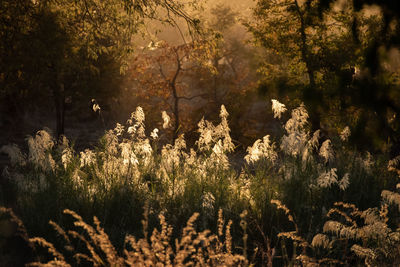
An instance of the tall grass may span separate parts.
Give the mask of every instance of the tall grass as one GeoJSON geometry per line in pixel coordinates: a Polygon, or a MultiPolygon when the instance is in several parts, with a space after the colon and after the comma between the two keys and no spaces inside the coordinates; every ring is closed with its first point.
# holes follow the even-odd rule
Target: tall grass
{"type": "MultiPolygon", "coordinates": [[[[147,212],[144,215],[146,219],[142,221],[144,237],[137,240],[132,234],[125,237],[123,253],[120,254],[110,241],[108,236],[102,227],[98,218],[94,217],[94,226],[87,224],[76,212],[66,209],[63,213],[72,216],[74,228],[66,231],[56,223],[52,221],[48,222],[64,242],[63,251],[59,251],[54,244],[40,237],[28,238],[24,225],[14,214],[10,209],[0,208],[0,215],[5,225],[11,225],[11,229],[9,236],[19,236],[22,242],[32,250],[36,247],[36,254],[30,262],[25,266],[151,266],[248,266],[248,261],[244,255],[234,253],[232,249],[231,222],[225,223],[221,209],[218,214],[218,234],[212,234],[208,229],[198,233],[194,224],[199,214],[195,213],[191,216],[183,230],[180,239],[176,239],[174,244],[171,239],[173,227],[169,225],[163,215],[159,214],[160,230],[155,228],[150,236],[148,230],[147,212]]],[[[11,260],[6,263],[7,258],[2,257],[2,264],[11,264],[11,260]]],[[[246,223],[242,220],[241,224],[244,230],[246,223]]],[[[21,250],[21,247],[15,247],[16,250],[21,250]]]]}
{"type": "Polygon", "coordinates": [[[361,210],[379,206],[381,191],[393,188],[396,183],[396,176],[387,170],[386,158],[352,150],[346,142],[352,131],[346,126],[339,130],[337,135],[322,137],[320,131],[310,132],[307,109],[301,105],[287,114],[286,106],[273,99],[272,104],[274,117],[282,123],[283,135],[273,138],[267,134],[247,149],[240,169],[232,167],[235,146],[231,138],[227,110],[221,105],[220,118],[218,125],[204,119],[198,123],[198,139],[193,147],[188,147],[183,134],[171,143],[165,143],[166,132],[171,124],[167,112],[162,113],[163,129],[145,130],[145,113],[139,106],[124,125],[118,123],[115,128],[107,131],[96,148],[75,151],[66,138],[55,141],[48,130],[39,131],[36,135],[27,138],[28,148],[25,152],[15,145],[4,146],[0,149],[10,156],[10,165],[4,173],[15,188],[15,211],[21,217],[30,233],[40,236],[53,236],[46,223],[50,220],[61,226],[68,224],[62,211],[66,209],[73,210],[83,217],[77,221],[89,221],[94,216],[103,224],[116,251],[123,251],[126,245],[125,237],[129,234],[136,236],[142,235],[140,223],[146,202],[148,207],[148,223],[151,229],[157,226],[159,213],[178,231],[171,233],[171,240],[179,237],[178,233],[187,227],[184,222],[190,220],[192,214],[198,214],[198,233],[210,229],[213,233],[218,231],[218,213],[221,208],[226,216],[235,226],[229,231],[232,238],[232,253],[238,252],[243,245],[243,235],[240,225],[242,210],[248,210],[248,245],[245,250],[249,260],[262,264],[287,264],[298,261],[293,255],[299,255],[299,247],[281,234],[293,229],[295,223],[296,236],[302,238],[303,244],[311,244],[314,236],[323,230],[327,216],[331,214],[330,209],[337,202],[352,203],[361,210]],[[277,199],[285,209],[276,209],[277,199]],[[292,220],[286,220],[289,210],[292,220]]]}

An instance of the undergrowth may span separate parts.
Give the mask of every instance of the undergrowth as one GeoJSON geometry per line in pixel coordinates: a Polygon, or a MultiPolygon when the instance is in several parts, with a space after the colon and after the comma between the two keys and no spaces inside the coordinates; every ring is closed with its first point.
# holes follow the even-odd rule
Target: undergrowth
{"type": "MultiPolygon", "coordinates": [[[[391,162],[391,168],[387,168],[387,159],[383,156],[357,152],[347,143],[352,131],[347,127],[338,130],[338,135],[329,136],[321,131],[310,132],[307,109],[301,105],[286,115],[286,106],[273,99],[272,104],[275,119],[281,120],[284,135],[272,137],[267,134],[248,147],[239,170],[233,162],[235,146],[231,138],[227,110],[221,105],[220,121],[217,125],[203,118],[198,124],[198,139],[193,147],[188,147],[183,134],[168,144],[171,122],[167,112],[162,113],[162,129],[145,130],[145,113],[139,106],[124,125],[120,124],[107,132],[95,148],[76,152],[66,137],[55,140],[46,128],[27,138],[27,151],[12,144],[0,148],[10,156],[10,165],[3,174],[14,188],[13,208],[24,223],[30,234],[47,237],[49,241],[40,238],[31,240],[53,250],[49,244],[60,245],[61,240],[48,228],[48,220],[66,240],[80,239],[80,245],[91,253],[81,254],[66,250],[74,260],[85,260],[95,265],[114,265],[109,260],[123,264],[140,263],[186,264],[217,265],[235,260],[243,264],[269,265],[312,264],[358,264],[391,261],[397,262],[396,254],[391,250],[392,240],[387,236],[396,233],[397,219],[387,219],[389,207],[384,201],[399,203],[397,193],[391,191],[396,185],[396,176],[392,171],[397,160],[391,162]],[[379,227],[386,231],[384,236],[353,234],[350,230],[379,227]],[[74,217],[74,226],[83,228],[91,241],[78,232],[61,230],[70,222],[65,217],[65,212],[74,217]],[[224,243],[220,239],[220,209],[229,221],[224,243]],[[151,236],[142,232],[140,223],[144,218],[144,212],[147,229],[156,229],[159,221],[162,230],[155,230],[151,236]],[[245,209],[247,213],[246,220],[248,225],[244,245],[241,214],[245,209]],[[180,249],[184,246],[183,241],[191,252],[181,259],[180,249]],[[101,256],[93,252],[88,244],[103,251],[101,256]],[[329,228],[334,222],[341,223],[340,230],[329,228]],[[85,223],[94,217],[95,228],[85,223]],[[197,229],[193,226],[196,217],[197,229]],[[392,257],[383,257],[389,252],[392,257]],[[219,233],[212,236],[209,231],[219,233]]],[[[57,264],[66,263],[67,256],[59,252],[54,260],[57,264]]]]}

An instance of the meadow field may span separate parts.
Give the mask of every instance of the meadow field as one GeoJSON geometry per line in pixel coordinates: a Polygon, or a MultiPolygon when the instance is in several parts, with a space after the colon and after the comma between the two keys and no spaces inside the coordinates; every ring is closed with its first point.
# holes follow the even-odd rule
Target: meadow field
{"type": "Polygon", "coordinates": [[[400,12],[398,0],[11,0],[0,0],[0,267],[39,266],[328,266],[400,266],[400,12]]]}
{"type": "Polygon", "coordinates": [[[248,148],[242,162],[230,156],[236,152],[230,134],[227,109],[221,105],[219,124],[215,124],[203,119],[198,123],[198,139],[192,148],[187,146],[184,135],[179,136],[173,143],[160,144],[163,133],[170,125],[170,117],[163,111],[163,129],[145,129],[145,111],[140,106],[133,112],[127,122],[107,131],[95,148],[76,152],[66,137],[58,145],[48,130],[44,129],[27,138],[27,147],[21,148],[13,144],[2,146],[1,151],[7,153],[11,163],[5,170],[11,192],[1,192],[3,196],[14,200],[13,211],[3,207],[1,211],[2,239],[2,262],[10,264],[25,260],[31,266],[245,266],[257,265],[270,266],[280,265],[291,266],[344,265],[393,266],[399,263],[400,233],[398,228],[400,197],[398,191],[398,158],[390,159],[374,156],[368,152],[355,152],[348,143],[351,133],[347,126],[336,136],[322,140],[320,131],[310,132],[307,111],[303,104],[289,112],[277,99],[271,101],[275,119],[282,121],[283,135],[274,141],[267,134],[248,148]],[[19,254],[20,244],[25,242],[26,249],[21,251],[22,257],[12,258],[19,254]]]}

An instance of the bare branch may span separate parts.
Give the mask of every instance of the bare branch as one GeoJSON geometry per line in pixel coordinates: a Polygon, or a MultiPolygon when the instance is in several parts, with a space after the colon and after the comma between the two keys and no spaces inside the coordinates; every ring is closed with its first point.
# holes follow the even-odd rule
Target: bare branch
{"type": "Polygon", "coordinates": [[[198,94],[200,95],[195,95],[190,97],[180,96],[177,98],[181,99],[188,100],[188,101],[198,97],[206,97],[209,95],[205,94],[198,94]]]}

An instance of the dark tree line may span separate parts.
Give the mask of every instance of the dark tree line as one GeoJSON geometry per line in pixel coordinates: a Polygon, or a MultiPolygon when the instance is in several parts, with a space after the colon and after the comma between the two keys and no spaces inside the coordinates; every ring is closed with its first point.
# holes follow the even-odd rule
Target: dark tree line
{"type": "MultiPolygon", "coordinates": [[[[393,50],[400,45],[399,18],[400,12],[396,1],[358,0],[337,1],[329,0],[258,0],[251,18],[244,24],[253,37],[255,45],[264,49],[259,58],[258,87],[272,97],[287,97],[294,106],[303,101],[309,111],[313,130],[321,128],[327,132],[342,129],[347,125],[351,126],[353,142],[359,147],[366,146],[374,150],[391,147],[394,154],[400,141],[398,116],[400,111],[399,72],[387,66],[393,50]],[[372,15],[364,15],[372,4],[380,9],[372,15]]],[[[64,134],[66,110],[70,104],[86,106],[90,99],[103,95],[110,98],[119,94],[124,71],[130,68],[129,56],[135,49],[134,37],[148,21],[154,19],[174,26],[178,25],[177,19],[182,18],[188,25],[187,29],[194,37],[199,31],[200,22],[187,12],[186,6],[180,1],[79,0],[56,1],[52,0],[5,0],[0,2],[0,100],[3,117],[14,118],[33,107],[48,106],[54,108],[57,135],[64,134]]],[[[219,6],[220,19],[208,24],[215,32],[213,53],[205,52],[210,58],[204,58],[217,75],[212,75],[210,83],[203,86],[214,92],[213,100],[216,108],[226,100],[223,86],[240,88],[241,81],[251,84],[242,74],[242,61],[235,61],[235,55],[245,50],[235,48],[233,43],[218,41],[222,32],[236,23],[238,14],[219,6]],[[224,79],[228,72],[232,74],[232,86],[224,79]]],[[[193,80],[193,84],[203,84],[209,71],[205,70],[204,74],[183,78],[193,80]]]]}
{"type": "Polygon", "coordinates": [[[28,106],[52,105],[55,109],[56,131],[58,136],[64,133],[64,124],[66,105],[72,99],[80,100],[89,98],[95,91],[96,95],[117,93],[117,88],[112,90],[105,88],[114,82],[126,67],[128,55],[133,51],[134,37],[144,23],[145,19],[162,19],[164,23],[174,24],[176,17],[184,18],[191,32],[195,34],[198,22],[190,18],[185,10],[185,6],[178,1],[171,0],[163,1],[137,1],[115,0],[110,1],[88,0],[75,1],[71,0],[62,1],[44,0],[21,0],[13,1],[5,0],[0,2],[0,99],[4,116],[14,117],[28,106]],[[160,10],[164,12],[161,18],[160,10]]]}

